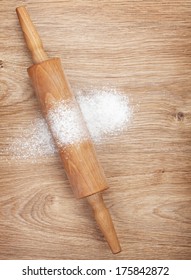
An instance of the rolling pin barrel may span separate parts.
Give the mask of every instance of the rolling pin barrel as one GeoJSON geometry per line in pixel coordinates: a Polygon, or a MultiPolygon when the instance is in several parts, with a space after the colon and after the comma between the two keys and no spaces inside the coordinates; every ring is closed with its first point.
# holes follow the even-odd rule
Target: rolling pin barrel
{"type": "Polygon", "coordinates": [[[104,203],[101,192],[108,188],[105,176],[101,166],[97,158],[95,150],[81,112],[68,83],[62,68],[61,63],[59,58],[55,58],[49,59],[46,53],[44,52],[42,43],[38,34],[25,8],[26,7],[18,7],[16,10],[24,35],[28,47],[32,54],[34,65],[28,68],[28,73],[31,79],[43,112],[58,148],[65,171],[72,187],[74,193],[77,198],[82,198],[86,197],[88,202],[92,208],[98,225],[107,241],[113,253],[118,253],[121,249],[110,214],[104,203]],[[78,141],[74,143],[64,144],[60,144],[49,117],[50,112],[61,102],[71,105],[77,113],[79,119],[78,121],[81,125],[86,136],[82,141],[78,141]]]}
{"type": "Polygon", "coordinates": [[[79,118],[78,122],[83,126],[83,130],[85,131],[86,139],[73,144],[65,145],[60,145],[56,136],[54,136],[54,132],[52,132],[56,143],[66,172],[74,193],[77,198],[82,198],[107,189],[107,182],[103,171],[97,159],[95,151],[86,126],[82,116],[81,112],[67,81],[62,68],[61,63],[59,58],[53,58],[34,65],[28,68],[28,73],[31,79],[43,112],[51,130],[52,130],[52,127],[48,117],[49,111],[61,102],[65,102],[68,105],[73,107],[79,118]]]}

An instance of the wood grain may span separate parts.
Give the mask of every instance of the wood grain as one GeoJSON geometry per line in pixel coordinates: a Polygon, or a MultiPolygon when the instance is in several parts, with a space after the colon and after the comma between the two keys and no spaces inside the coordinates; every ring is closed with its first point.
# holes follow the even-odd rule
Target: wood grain
{"type": "Polygon", "coordinates": [[[135,1],[109,0],[97,1],[80,0],[62,1],[38,0],[31,1],[1,0],[0,19],[1,25],[0,40],[1,44],[0,53],[0,143],[1,147],[0,170],[0,259],[191,259],[191,101],[190,97],[191,79],[191,0],[153,1],[135,1]],[[89,214],[90,208],[82,201],[74,198],[58,157],[54,156],[45,159],[41,158],[35,163],[28,161],[13,161],[6,148],[14,138],[19,136],[20,129],[27,126],[40,110],[26,72],[26,68],[31,65],[31,59],[24,42],[15,11],[16,6],[26,4],[33,20],[43,40],[45,49],[51,57],[60,56],[74,93],[80,90],[99,89],[105,86],[116,89],[129,97],[134,113],[132,124],[123,134],[96,146],[98,156],[105,171],[110,188],[103,196],[114,220],[123,250],[120,254],[113,256],[108,249],[107,245],[89,214]]]}

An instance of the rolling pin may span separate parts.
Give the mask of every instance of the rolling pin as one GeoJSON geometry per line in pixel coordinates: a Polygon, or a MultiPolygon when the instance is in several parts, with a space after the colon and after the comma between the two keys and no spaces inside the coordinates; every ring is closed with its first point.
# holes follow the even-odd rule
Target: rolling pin
{"type": "MultiPolygon", "coordinates": [[[[58,149],[61,159],[63,165],[73,191],[76,198],[86,198],[90,206],[92,207],[96,222],[109,245],[113,253],[117,253],[121,251],[120,245],[116,233],[109,211],[106,207],[102,197],[102,191],[108,188],[104,172],[97,158],[95,150],[89,133],[78,104],[67,80],[61,65],[61,62],[59,58],[51,58],[49,59],[43,48],[41,40],[35,28],[25,7],[23,6],[16,8],[16,10],[26,43],[32,55],[33,65],[27,69],[33,85],[43,113],[58,149]],[[55,133],[54,124],[51,120],[50,116],[54,110],[60,104],[66,104],[74,110],[78,119],[77,124],[81,127],[83,138],[66,144],[64,141],[60,141],[59,136],[55,133]]],[[[64,119],[60,121],[64,122],[64,119]]]]}

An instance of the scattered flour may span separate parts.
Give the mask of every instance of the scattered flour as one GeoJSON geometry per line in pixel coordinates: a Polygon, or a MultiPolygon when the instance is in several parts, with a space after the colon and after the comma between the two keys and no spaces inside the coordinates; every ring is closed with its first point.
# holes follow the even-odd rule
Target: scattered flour
{"type": "Polygon", "coordinates": [[[77,94],[77,101],[78,101],[85,120],[90,133],[92,138],[93,138],[94,142],[100,142],[104,138],[110,135],[116,135],[120,133],[126,126],[129,122],[132,114],[132,110],[129,105],[129,101],[127,96],[120,94],[113,90],[107,91],[108,90],[96,91],[98,92],[92,91],[87,95],[77,94]]]}
{"type": "Polygon", "coordinates": [[[12,154],[12,158],[15,159],[25,159],[51,155],[56,153],[56,148],[51,134],[49,130],[46,122],[44,118],[43,117],[39,117],[32,121],[26,129],[22,129],[19,137],[15,139],[14,140],[8,147],[6,150],[10,153],[12,154]]]}
{"type": "MultiPolygon", "coordinates": [[[[100,143],[105,140],[110,138],[111,136],[120,134],[129,124],[132,117],[133,111],[129,103],[128,97],[114,90],[101,89],[96,91],[94,90],[85,94],[82,92],[78,92],[76,96],[77,101],[79,104],[87,126],[94,143],[100,143]]],[[[53,139],[46,123],[43,117],[38,117],[25,129],[21,130],[20,137],[13,140],[9,145],[7,151],[11,154],[13,158],[18,159],[36,158],[51,155],[57,152],[53,139]]],[[[83,124],[79,116],[79,112],[72,102],[59,102],[48,114],[47,116],[52,132],[58,143],[61,146],[83,141],[88,138],[88,134],[86,130],[83,129],[83,124]]]]}
{"type": "Polygon", "coordinates": [[[61,147],[65,145],[67,145],[81,142],[89,138],[89,135],[86,129],[84,129],[84,123],[81,114],[80,110],[77,105],[76,107],[76,102],[74,101],[64,101],[63,99],[63,101],[56,103],[54,107],[49,111],[47,115],[47,119],[50,125],[52,132],[53,135],[56,140],[58,145],[61,147]]]}

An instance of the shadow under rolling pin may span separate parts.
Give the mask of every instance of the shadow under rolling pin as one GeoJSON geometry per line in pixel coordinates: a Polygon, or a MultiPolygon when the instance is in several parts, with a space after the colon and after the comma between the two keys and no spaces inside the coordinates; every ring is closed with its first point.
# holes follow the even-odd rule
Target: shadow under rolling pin
{"type": "Polygon", "coordinates": [[[68,83],[62,68],[61,63],[59,58],[55,58],[49,59],[43,48],[41,40],[33,24],[25,7],[21,6],[16,9],[19,20],[28,48],[31,52],[34,65],[28,68],[28,73],[32,81],[34,87],[44,115],[46,119],[60,154],[62,162],[74,193],[77,198],[86,198],[93,210],[96,221],[98,225],[109,245],[113,253],[117,253],[121,251],[120,246],[111,217],[109,212],[104,203],[101,192],[108,188],[104,173],[97,159],[95,150],[90,137],[89,133],[78,105],[68,83]],[[50,112],[61,102],[63,102],[72,106],[75,110],[79,119],[78,121],[83,130],[83,135],[86,135],[83,140],[68,144],[60,142],[49,117],[50,112]]]}

